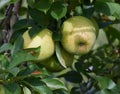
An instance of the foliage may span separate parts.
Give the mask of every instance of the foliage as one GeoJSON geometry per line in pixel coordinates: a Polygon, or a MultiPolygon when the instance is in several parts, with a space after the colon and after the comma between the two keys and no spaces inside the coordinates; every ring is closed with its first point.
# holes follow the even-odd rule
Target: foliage
{"type": "MultiPolygon", "coordinates": [[[[120,4],[119,0],[0,0],[0,90],[0,94],[4,94],[2,92],[5,94],[120,94],[120,46],[120,4]],[[56,72],[56,73],[48,71],[43,65],[36,63],[31,62],[37,58],[29,53],[32,52],[37,52],[40,48],[40,47],[33,49],[23,50],[23,40],[21,36],[26,30],[30,29],[30,34],[32,38],[36,33],[37,35],[38,30],[44,28],[48,28],[53,31],[53,38],[55,42],[59,42],[61,40],[61,36],[60,32],[61,24],[68,18],[76,15],[80,15],[84,16],[88,18],[94,18],[99,26],[99,32],[98,37],[94,46],[92,50],[87,54],[83,55],[79,57],[75,55],[74,63],[71,67],[67,68],[60,72],[56,72]]],[[[64,62],[61,62],[61,57],[59,47],[57,47],[57,51],[58,59],[60,60],[60,64],[64,66],[64,62]]]]}

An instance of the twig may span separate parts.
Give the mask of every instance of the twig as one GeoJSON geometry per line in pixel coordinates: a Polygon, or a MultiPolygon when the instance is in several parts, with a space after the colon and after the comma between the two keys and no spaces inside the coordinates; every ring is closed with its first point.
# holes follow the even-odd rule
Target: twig
{"type": "Polygon", "coordinates": [[[11,13],[14,6],[14,4],[10,4],[6,10],[5,13],[5,17],[2,23],[3,28],[8,22],[8,21],[10,18],[11,13]]]}
{"type": "Polygon", "coordinates": [[[14,6],[13,4],[10,4],[6,10],[5,13],[5,17],[2,22],[2,28],[3,26],[2,33],[2,39],[3,43],[7,43],[8,42],[7,37],[8,30],[10,26],[9,27],[9,23],[11,12],[14,6]]]}
{"type": "Polygon", "coordinates": [[[19,11],[21,7],[22,3],[23,0],[20,0],[14,4],[13,14],[10,20],[10,30],[8,38],[8,40],[9,42],[14,31],[13,28],[14,23],[15,24],[18,19],[19,15],[19,11]]]}
{"type": "Polygon", "coordinates": [[[19,15],[19,11],[21,7],[22,3],[22,0],[20,0],[17,2],[16,3],[14,6],[13,12],[13,16],[12,16],[10,25],[11,27],[12,28],[15,23],[18,19],[19,15]]]}

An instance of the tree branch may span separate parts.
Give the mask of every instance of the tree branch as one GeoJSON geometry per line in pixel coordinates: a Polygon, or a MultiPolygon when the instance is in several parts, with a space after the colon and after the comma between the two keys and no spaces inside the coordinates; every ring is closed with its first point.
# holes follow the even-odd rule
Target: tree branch
{"type": "Polygon", "coordinates": [[[14,23],[15,24],[18,19],[19,15],[19,11],[21,7],[22,3],[23,0],[20,0],[14,4],[13,13],[13,14],[10,20],[10,31],[8,36],[8,40],[9,42],[14,31],[13,28],[14,23]]]}
{"type": "Polygon", "coordinates": [[[3,43],[7,43],[8,42],[7,37],[8,30],[10,26],[9,27],[9,22],[11,13],[14,6],[14,4],[10,4],[6,10],[5,13],[5,17],[1,23],[2,23],[2,28],[3,26],[2,33],[2,39],[3,43]]]}

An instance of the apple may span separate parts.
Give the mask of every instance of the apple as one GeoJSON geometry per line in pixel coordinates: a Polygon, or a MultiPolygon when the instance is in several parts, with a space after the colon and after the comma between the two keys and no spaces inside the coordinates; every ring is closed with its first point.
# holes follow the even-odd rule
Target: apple
{"type": "MultiPolygon", "coordinates": [[[[46,69],[52,72],[58,72],[63,70],[64,69],[65,69],[60,63],[56,55],[55,53],[53,56],[46,60],[42,61],[41,60],[41,64],[45,65],[43,66],[47,68],[46,69]]],[[[72,65],[73,61],[74,55],[71,54],[67,52],[62,48],[61,49],[61,53],[63,60],[64,58],[65,64],[66,67],[70,67],[72,65]]]]}
{"type": "Polygon", "coordinates": [[[30,36],[29,35],[29,30],[25,31],[27,32],[24,32],[23,36],[24,42],[24,46],[23,44],[24,48],[28,48],[27,47],[30,43],[32,40],[30,36]]]}
{"type": "Polygon", "coordinates": [[[49,71],[54,72],[58,72],[64,69],[60,64],[56,56],[54,55],[48,59],[45,60],[40,62],[43,66],[44,65],[45,68],[49,71]]]}
{"type": "Polygon", "coordinates": [[[23,47],[25,49],[32,48],[36,48],[40,46],[40,51],[37,56],[37,61],[41,61],[46,59],[52,56],[54,52],[54,42],[52,38],[52,32],[48,29],[42,29],[44,30],[40,30],[40,32],[33,37],[31,38],[29,34],[29,31],[26,31],[23,35],[24,42],[23,47]]]}
{"type": "Polygon", "coordinates": [[[87,18],[80,16],[74,16],[70,18],[63,22],[61,32],[62,36],[61,43],[64,49],[68,52],[72,54],[81,55],[88,53],[92,48],[95,42],[96,38],[96,37],[98,30],[93,22],[87,18]]]}

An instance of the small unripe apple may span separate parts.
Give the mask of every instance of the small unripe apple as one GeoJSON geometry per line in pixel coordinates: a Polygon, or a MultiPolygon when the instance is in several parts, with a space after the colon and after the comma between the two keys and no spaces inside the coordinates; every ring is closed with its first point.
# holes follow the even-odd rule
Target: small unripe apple
{"type": "Polygon", "coordinates": [[[53,56],[48,59],[47,59],[43,61],[41,61],[41,64],[44,65],[44,66],[47,70],[52,72],[56,72],[60,71],[64,69],[60,64],[56,56],[54,54],[53,56]]]}
{"type": "Polygon", "coordinates": [[[92,48],[94,44],[96,39],[96,35],[98,31],[96,30],[98,30],[92,21],[87,18],[80,16],[75,16],[73,17],[72,17],[68,19],[63,23],[61,31],[62,35],[61,43],[64,49],[68,52],[72,54],[75,54],[80,55],[88,53],[92,48]]]}
{"type": "MultiPolygon", "coordinates": [[[[41,60],[41,64],[43,64],[46,68],[48,70],[52,72],[58,72],[63,70],[64,68],[60,63],[56,55],[54,54],[53,56],[46,60],[42,61],[41,60]]],[[[73,64],[73,60],[74,56],[71,54],[67,52],[62,48],[61,51],[62,58],[63,58],[65,62],[65,66],[67,67],[71,66],[72,62],[73,64]]]]}
{"type": "Polygon", "coordinates": [[[38,57],[37,61],[41,61],[46,59],[52,56],[54,52],[54,42],[52,38],[52,32],[51,31],[47,29],[44,29],[42,30],[32,38],[30,36],[28,31],[27,31],[23,34],[24,44],[24,49],[32,48],[36,48],[40,46],[40,52],[39,52],[37,57],[38,57]]]}

